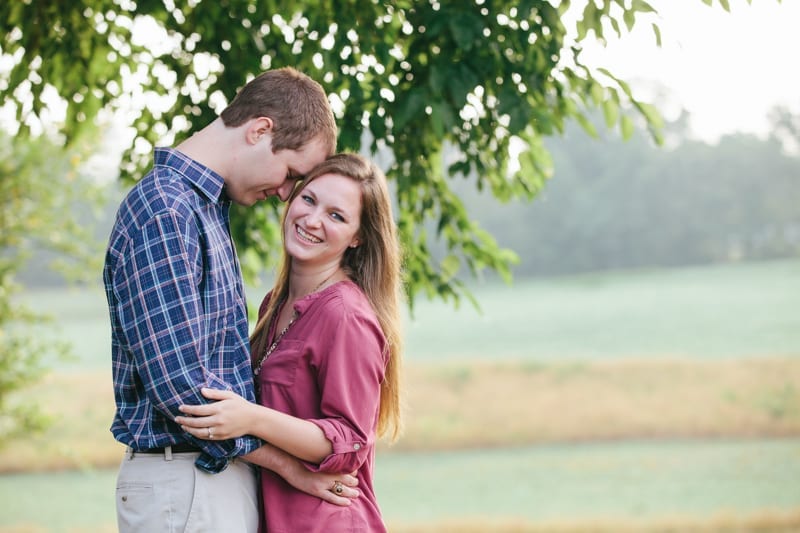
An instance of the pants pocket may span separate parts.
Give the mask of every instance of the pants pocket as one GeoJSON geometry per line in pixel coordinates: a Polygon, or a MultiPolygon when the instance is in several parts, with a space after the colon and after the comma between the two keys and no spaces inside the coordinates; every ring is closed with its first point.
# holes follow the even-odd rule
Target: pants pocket
{"type": "Polygon", "coordinates": [[[129,533],[138,532],[153,531],[153,520],[159,516],[158,507],[153,486],[149,483],[135,482],[121,482],[116,489],[116,506],[119,531],[129,533]]]}

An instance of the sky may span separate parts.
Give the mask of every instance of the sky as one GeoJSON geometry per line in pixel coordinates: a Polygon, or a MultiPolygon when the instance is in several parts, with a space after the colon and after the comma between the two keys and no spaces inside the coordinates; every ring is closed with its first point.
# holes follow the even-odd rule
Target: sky
{"type": "Polygon", "coordinates": [[[661,29],[662,47],[658,48],[649,24],[641,25],[628,35],[605,48],[597,47],[587,51],[586,58],[594,64],[605,64],[623,79],[630,81],[636,95],[651,95],[655,80],[669,89],[668,105],[660,109],[667,119],[674,118],[679,105],[690,113],[690,128],[695,138],[713,142],[724,134],[744,131],[766,137],[769,131],[767,117],[770,108],[779,104],[800,112],[800,64],[796,58],[800,47],[800,0],[752,0],[752,6],[745,0],[730,0],[731,11],[726,13],[715,0],[713,7],[706,6],[701,0],[649,0],[659,13],[658,23],[661,29]]]}

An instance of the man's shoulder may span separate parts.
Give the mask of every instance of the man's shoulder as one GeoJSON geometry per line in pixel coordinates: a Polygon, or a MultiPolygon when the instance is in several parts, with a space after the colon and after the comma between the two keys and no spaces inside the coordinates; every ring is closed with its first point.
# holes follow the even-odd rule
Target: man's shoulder
{"type": "Polygon", "coordinates": [[[169,169],[161,167],[156,167],[134,186],[127,196],[121,207],[121,211],[125,211],[136,225],[140,226],[157,217],[166,214],[176,214],[180,217],[191,217],[199,205],[197,195],[189,183],[179,174],[169,169]]]}

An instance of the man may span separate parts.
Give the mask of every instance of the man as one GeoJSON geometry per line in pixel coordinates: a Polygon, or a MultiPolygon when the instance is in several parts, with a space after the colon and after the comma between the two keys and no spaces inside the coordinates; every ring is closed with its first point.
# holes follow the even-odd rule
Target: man
{"type": "Polygon", "coordinates": [[[274,470],[300,488],[343,506],[354,493],[332,493],[333,478],[314,478],[294,459],[250,436],[226,440],[199,440],[175,425],[179,405],[205,403],[200,391],[204,387],[231,390],[254,402],[245,298],[239,266],[229,228],[229,208],[232,201],[248,207],[273,195],[286,201],[296,180],[335,151],[336,125],[325,94],[317,82],[291,68],[267,71],[244,86],[220,117],[174,148],[156,148],[153,168],[123,199],[110,237],[103,274],[112,328],[112,361],[116,412],[111,429],[115,438],[128,447],[117,480],[117,510],[119,531],[255,531],[259,520],[255,469],[240,457],[274,470]]]}

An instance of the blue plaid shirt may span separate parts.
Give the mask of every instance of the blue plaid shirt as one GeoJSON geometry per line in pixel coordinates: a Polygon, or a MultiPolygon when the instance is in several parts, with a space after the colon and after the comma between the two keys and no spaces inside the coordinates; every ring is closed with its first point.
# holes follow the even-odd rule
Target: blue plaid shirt
{"type": "Polygon", "coordinates": [[[199,440],[186,433],[174,421],[179,405],[207,403],[200,393],[201,386],[233,391],[250,401],[255,401],[249,351],[247,311],[239,266],[229,229],[229,201],[223,191],[224,181],[218,174],[172,149],[155,149],[155,164],[150,173],[133,188],[121,204],[109,243],[103,273],[112,329],[112,358],[116,413],[110,430],[117,440],[137,450],[188,442],[203,449],[196,463],[199,468],[213,473],[223,470],[231,458],[251,452],[260,446],[262,441],[250,436],[220,441],[199,440]]]}

